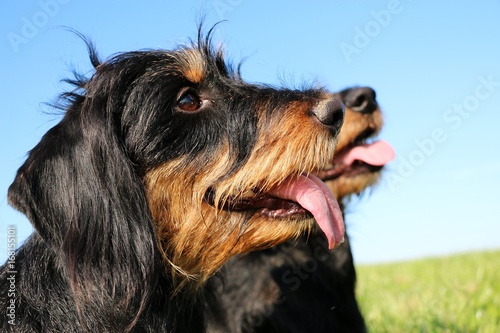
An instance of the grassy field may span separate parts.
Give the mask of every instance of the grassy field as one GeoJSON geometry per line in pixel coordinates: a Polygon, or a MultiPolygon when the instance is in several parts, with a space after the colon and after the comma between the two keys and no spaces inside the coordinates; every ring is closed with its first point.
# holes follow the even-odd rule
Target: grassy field
{"type": "Polygon", "coordinates": [[[358,277],[358,298],[370,333],[444,332],[473,333],[500,333],[500,251],[494,251],[423,260],[401,263],[378,265],[362,265],[357,267],[358,277]]]}

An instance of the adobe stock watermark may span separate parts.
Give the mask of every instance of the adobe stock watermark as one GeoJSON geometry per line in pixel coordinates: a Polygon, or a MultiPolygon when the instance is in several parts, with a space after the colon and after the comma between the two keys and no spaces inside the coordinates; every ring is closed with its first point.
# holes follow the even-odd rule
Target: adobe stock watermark
{"type": "Polygon", "coordinates": [[[6,279],[8,288],[7,293],[7,302],[5,312],[7,319],[8,325],[16,325],[16,301],[17,297],[16,276],[17,272],[16,267],[16,258],[17,236],[17,231],[15,226],[9,224],[7,231],[7,249],[8,257],[6,265],[7,265],[6,279]]]}
{"type": "Polygon", "coordinates": [[[243,3],[243,0],[216,0],[213,2],[213,6],[218,16],[221,20],[225,19],[225,16],[227,12],[231,12],[236,8],[243,3]]]}
{"type": "Polygon", "coordinates": [[[492,74],[486,77],[481,76],[477,79],[479,82],[476,86],[473,93],[467,96],[459,103],[454,104],[443,113],[442,118],[445,126],[437,127],[432,130],[428,136],[422,139],[418,139],[414,141],[416,148],[411,151],[406,157],[399,157],[395,160],[399,162],[394,172],[387,173],[386,178],[391,189],[394,190],[398,184],[404,183],[406,179],[412,176],[418,167],[424,164],[428,158],[438,150],[438,146],[446,141],[450,131],[455,131],[460,128],[465,120],[478,111],[482,102],[486,100],[499,90],[500,86],[500,81],[495,81],[492,74]]]}
{"type": "Polygon", "coordinates": [[[7,34],[7,37],[15,53],[19,53],[21,45],[25,45],[38,35],[39,31],[49,23],[50,19],[54,17],[59,13],[61,6],[67,4],[72,0],[40,0],[37,2],[39,10],[27,17],[25,16],[21,17],[21,25],[18,33],[12,31],[7,34]]]}
{"type": "Polygon", "coordinates": [[[379,11],[373,10],[369,12],[372,19],[373,20],[367,21],[363,27],[355,26],[354,29],[354,36],[351,43],[341,42],[339,45],[341,52],[349,65],[352,61],[353,56],[358,55],[366,48],[369,46],[373,39],[380,35],[384,28],[390,25],[394,17],[402,13],[404,9],[404,7],[399,0],[390,0],[387,4],[385,9],[377,10],[379,11]]]}

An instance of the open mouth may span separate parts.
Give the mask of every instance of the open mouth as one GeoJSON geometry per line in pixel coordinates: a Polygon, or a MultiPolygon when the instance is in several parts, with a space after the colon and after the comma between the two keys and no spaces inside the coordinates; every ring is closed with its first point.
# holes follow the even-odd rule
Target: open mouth
{"type": "MultiPolygon", "coordinates": [[[[313,216],[316,221],[328,240],[330,249],[342,242],[345,230],[342,214],[337,201],[331,192],[323,182],[317,177],[311,174],[307,175],[304,174],[299,176],[290,176],[279,185],[272,188],[266,192],[256,189],[243,196],[229,197],[220,204],[218,208],[223,210],[236,212],[240,211],[252,211],[266,217],[276,219],[281,218],[313,216]]],[[[210,205],[215,206],[215,189],[209,189],[205,196],[205,201],[210,205]]]]}
{"type": "Polygon", "coordinates": [[[393,148],[386,142],[382,140],[374,141],[373,137],[378,133],[374,130],[368,129],[362,133],[349,145],[336,154],[332,162],[332,167],[315,174],[324,181],[333,180],[342,176],[347,177],[352,177],[364,173],[370,173],[379,171],[383,166],[391,161],[395,155],[393,148]]]}
{"type": "MultiPolygon", "coordinates": [[[[228,211],[239,211],[258,210],[260,214],[268,217],[277,218],[284,218],[296,215],[301,215],[310,214],[301,206],[296,202],[277,197],[269,193],[262,193],[260,189],[255,189],[250,191],[244,196],[230,196],[219,205],[219,208],[228,211]]],[[[211,187],[205,196],[205,201],[215,207],[215,192],[211,187]]]]}
{"type": "MultiPolygon", "coordinates": [[[[281,218],[302,214],[303,215],[309,213],[296,202],[277,197],[269,193],[261,193],[260,189],[255,189],[243,196],[230,196],[219,205],[221,209],[229,211],[237,211],[258,210],[260,214],[268,217],[281,218]]],[[[205,196],[205,201],[209,203],[210,205],[215,206],[215,191],[211,188],[205,196]]]]}

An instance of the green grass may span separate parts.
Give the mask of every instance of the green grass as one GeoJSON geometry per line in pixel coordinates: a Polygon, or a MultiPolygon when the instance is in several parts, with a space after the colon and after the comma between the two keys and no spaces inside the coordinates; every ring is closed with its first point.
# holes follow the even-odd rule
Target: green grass
{"type": "Polygon", "coordinates": [[[421,332],[496,333],[500,332],[500,251],[494,251],[461,255],[401,263],[377,265],[361,265],[357,267],[358,281],[357,291],[358,299],[370,333],[391,333],[421,332]]]}

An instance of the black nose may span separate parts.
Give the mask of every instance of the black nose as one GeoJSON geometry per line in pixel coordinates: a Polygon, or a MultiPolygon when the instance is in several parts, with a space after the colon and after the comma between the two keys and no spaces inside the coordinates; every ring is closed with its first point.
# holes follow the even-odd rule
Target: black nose
{"type": "Polygon", "coordinates": [[[378,107],[376,100],[376,92],[372,88],[368,87],[358,87],[354,88],[350,88],[342,91],[340,94],[346,106],[354,111],[365,113],[371,113],[375,111],[378,107]]]}
{"type": "Polygon", "coordinates": [[[337,98],[332,98],[320,101],[317,105],[313,110],[313,113],[320,122],[329,128],[331,132],[335,135],[337,135],[343,123],[344,118],[344,114],[345,108],[343,103],[337,98]]]}

